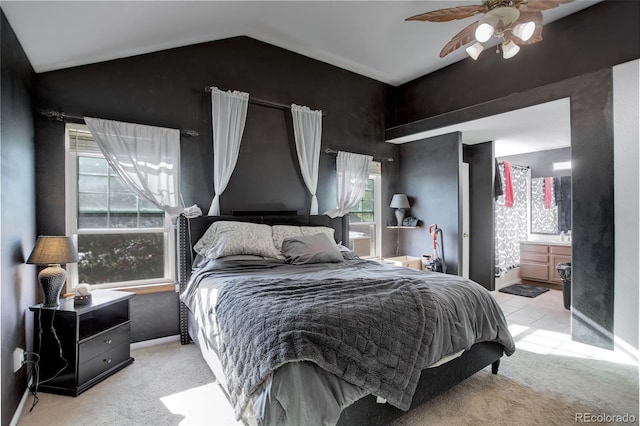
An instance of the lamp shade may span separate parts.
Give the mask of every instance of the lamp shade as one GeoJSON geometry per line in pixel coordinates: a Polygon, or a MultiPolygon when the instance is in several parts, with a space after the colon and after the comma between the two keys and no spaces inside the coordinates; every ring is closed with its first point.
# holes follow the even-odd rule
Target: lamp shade
{"type": "Polygon", "coordinates": [[[392,208],[402,208],[400,209],[408,208],[411,206],[410,205],[406,194],[394,194],[391,201],[390,206],[392,208]]]}
{"type": "Polygon", "coordinates": [[[26,263],[30,264],[43,265],[62,264],[78,262],[78,255],[71,237],[61,236],[39,236],[34,248],[26,263]]]}

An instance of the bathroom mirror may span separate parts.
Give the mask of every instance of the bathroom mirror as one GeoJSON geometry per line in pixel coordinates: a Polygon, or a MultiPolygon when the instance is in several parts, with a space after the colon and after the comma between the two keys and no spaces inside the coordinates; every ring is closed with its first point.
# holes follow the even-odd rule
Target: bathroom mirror
{"type": "Polygon", "coordinates": [[[555,234],[566,233],[572,229],[571,222],[571,176],[562,176],[558,177],[540,177],[531,179],[531,233],[538,234],[555,234]]]}

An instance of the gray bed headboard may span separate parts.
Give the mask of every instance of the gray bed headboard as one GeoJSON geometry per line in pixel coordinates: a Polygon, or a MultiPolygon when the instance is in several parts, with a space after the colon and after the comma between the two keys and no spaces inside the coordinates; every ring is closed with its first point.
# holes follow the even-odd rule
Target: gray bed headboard
{"type": "MultiPolygon", "coordinates": [[[[297,215],[272,215],[259,213],[255,215],[201,217],[189,219],[179,215],[176,226],[177,262],[177,278],[180,293],[185,289],[191,275],[192,261],[194,254],[192,247],[206,231],[212,223],[219,221],[236,221],[258,223],[270,225],[324,226],[335,229],[336,242],[347,245],[349,238],[348,216],[333,218],[323,215],[314,216],[310,215],[305,216],[297,215]]],[[[190,338],[188,332],[188,314],[186,306],[180,301],[179,318],[181,344],[190,344],[190,338]]]]}

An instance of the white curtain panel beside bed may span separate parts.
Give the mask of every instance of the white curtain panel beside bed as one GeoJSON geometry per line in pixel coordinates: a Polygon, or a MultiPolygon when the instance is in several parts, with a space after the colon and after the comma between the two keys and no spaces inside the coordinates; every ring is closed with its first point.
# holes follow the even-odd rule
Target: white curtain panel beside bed
{"type": "Polygon", "coordinates": [[[219,198],[226,188],[237,162],[242,137],[245,125],[249,98],[249,93],[234,91],[224,92],[215,87],[211,87],[211,94],[213,139],[214,167],[214,196],[207,216],[220,216],[219,198]]]}
{"type": "Polygon", "coordinates": [[[310,215],[318,215],[318,203],[316,195],[322,130],[322,111],[316,110],[312,110],[308,107],[292,104],[291,109],[293,121],[294,133],[297,155],[303,179],[312,196],[310,212],[310,215]]]}
{"type": "Polygon", "coordinates": [[[328,211],[324,213],[332,218],[341,217],[350,212],[361,200],[365,191],[369,177],[369,168],[372,161],[372,156],[339,151],[337,155],[336,165],[337,169],[337,208],[328,211]]]}
{"type": "Polygon", "coordinates": [[[203,215],[197,204],[185,209],[179,192],[180,184],[180,130],[84,117],[86,124],[107,161],[133,192],[165,211],[172,219],[183,213],[186,217],[195,217],[203,215]]]}

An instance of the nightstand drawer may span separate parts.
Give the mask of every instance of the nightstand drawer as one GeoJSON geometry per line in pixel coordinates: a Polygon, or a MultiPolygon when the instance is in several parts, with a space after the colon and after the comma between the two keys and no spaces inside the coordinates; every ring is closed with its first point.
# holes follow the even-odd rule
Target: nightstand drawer
{"type": "Polygon", "coordinates": [[[78,384],[81,385],[108,370],[118,365],[130,358],[130,346],[128,340],[127,343],[121,345],[101,354],[90,360],[84,363],[81,363],[78,368],[78,384]]]}
{"type": "Polygon", "coordinates": [[[128,321],[116,327],[94,336],[88,340],[87,340],[79,344],[79,363],[81,364],[90,360],[98,355],[124,343],[130,344],[130,321],[128,321]]]}

